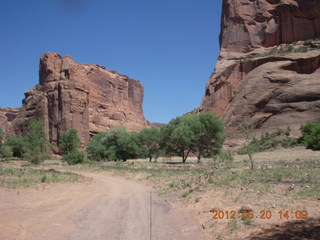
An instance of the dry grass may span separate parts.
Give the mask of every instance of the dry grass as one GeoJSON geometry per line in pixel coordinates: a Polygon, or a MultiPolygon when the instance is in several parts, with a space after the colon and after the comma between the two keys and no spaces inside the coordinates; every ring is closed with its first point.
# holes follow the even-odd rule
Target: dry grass
{"type": "Polygon", "coordinates": [[[291,221],[295,219],[280,219],[279,211],[283,210],[296,211],[307,211],[310,217],[319,217],[320,197],[320,152],[315,152],[299,147],[291,149],[282,149],[254,154],[257,169],[249,169],[248,157],[244,155],[234,155],[234,160],[230,162],[220,162],[210,159],[204,159],[201,164],[196,164],[197,158],[189,158],[186,164],[181,164],[181,158],[166,158],[160,159],[155,163],[150,163],[146,160],[134,160],[123,163],[107,163],[76,166],[82,169],[100,171],[106,171],[132,179],[143,181],[155,187],[159,193],[168,196],[174,196],[190,211],[192,216],[198,219],[203,225],[208,235],[213,239],[239,239],[266,226],[273,224],[280,224],[287,221],[291,221]],[[224,211],[238,211],[244,204],[250,204],[259,218],[260,211],[271,211],[273,215],[271,219],[255,219],[251,220],[231,219],[223,219],[213,220],[209,209],[218,209],[224,211]]]}
{"type": "Polygon", "coordinates": [[[8,188],[13,189],[18,188],[29,187],[38,184],[45,183],[68,182],[76,182],[84,178],[82,176],[71,173],[66,173],[58,172],[52,169],[50,170],[43,170],[28,168],[0,168],[0,187],[8,188]]]}

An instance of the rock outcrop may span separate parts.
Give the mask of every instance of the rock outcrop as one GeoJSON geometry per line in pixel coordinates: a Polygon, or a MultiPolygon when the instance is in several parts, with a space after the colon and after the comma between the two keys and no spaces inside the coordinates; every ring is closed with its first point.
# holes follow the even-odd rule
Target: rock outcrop
{"type": "Polygon", "coordinates": [[[53,145],[57,147],[60,133],[73,128],[77,130],[82,142],[86,144],[92,135],[109,129],[118,125],[124,126],[130,131],[138,131],[148,126],[143,114],[142,106],[144,91],[144,87],[139,81],[131,79],[114,71],[106,70],[106,68],[95,64],[77,64],[71,57],[67,56],[63,58],[58,54],[54,53],[47,53],[40,57],[39,85],[25,93],[25,98],[21,110],[16,118],[14,122],[14,129],[17,134],[25,134],[28,123],[32,118],[43,118],[45,123],[45,131],[48,138],[53,145]]]}
{"type": "Polygon", "coordinates": [[[19,108],[6,107],[2,107],[1,109],[0,107],[0,129],[5,133],[5,137],[6,137],[12,134],[12,122],[15,118],[17,115],[19,111],[19,108]]]}
{"type": "Polygon", "coordinates": [[[228,130],[235,130],[245,117],[251,117],[262,131],[268,131],[273,129],[290,127],[297,131],[301,124],[311,121],[320,121],[320,1],[288,0],[223,0],[223,8],[220,39],[221,52],[214,72],[207,83],[205,94],[199,112],[211,112],[222,118],[228,130]]]}

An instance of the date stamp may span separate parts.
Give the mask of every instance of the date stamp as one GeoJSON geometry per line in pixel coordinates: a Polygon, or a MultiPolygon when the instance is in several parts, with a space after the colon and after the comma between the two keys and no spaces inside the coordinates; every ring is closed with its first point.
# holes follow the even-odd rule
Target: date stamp
{"type": "Polygon", "coordinates": [[[216,220],[227,219],[233,220],[234,219],[252,219],[250,220],[256,219],[269,220],[274,218],[279,219],[285,219],[290,220],[288,219],[297,220],[302,220],[307,219],[308,215],[308,211],[304,210],[290,211],[292,210],[282,210],[277,212],[273,212],[270,210],[262,210],[257,212],[253,211],[244,211],[238,212],[234,210],[229,211],[229,210],[224,211],[222,210],[216,210],[211,212],[213,213],[212,219],[216,220]]]}

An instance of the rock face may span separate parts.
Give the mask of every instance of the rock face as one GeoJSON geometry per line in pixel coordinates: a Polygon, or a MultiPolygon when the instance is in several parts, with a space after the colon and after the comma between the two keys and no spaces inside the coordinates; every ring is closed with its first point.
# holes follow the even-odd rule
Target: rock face
{"type": "Polygon", "coordinates": [[[205,94],[199,112],[211,112],[221,117],[225,122],[227,129],[236,129],[246,116],[252,118],[263,131],[267,131],[279,128],[285,128],[289,126],[297,130],[301,124],[311,121],[320,121],[320,1],[290,0],[223,0],[223,8],[220,39],[221,53],[214,72],[207,83],[205,94]]]}
{"type": "Polygon", "coordinates": [[[43,118],[45,123],[45,131],[50,141],[54,146],[58,145],[59,134],[72,128],[76,129],[83,143],[86,144],[92,135],[106,130],[119,125],[124,126],[130,131],[138,131],[148,126],[143,114],[142,106],[144,91],[143,85],[138,81],[129,78],[114,71],[110,71],[101,66],[92,64],[78,64],[69,56],[62,58],[59,54],[53,53],[47,53],[40,57],[39,85],[25,93],[25,97],[22,108],[14,122],[14,128],[16,133],[21,134],[25,134],[28,123],[32,118],[43,118]]]}
{"type": "Polygon", "coordinates": [[[5,134],[5,136],[8,136],[12,134],[12,122],[16,117],[18,113],[19,109],[20,108],[16,108],[2,107],[4,108],[0,108],[0,128],[5,134]]]}

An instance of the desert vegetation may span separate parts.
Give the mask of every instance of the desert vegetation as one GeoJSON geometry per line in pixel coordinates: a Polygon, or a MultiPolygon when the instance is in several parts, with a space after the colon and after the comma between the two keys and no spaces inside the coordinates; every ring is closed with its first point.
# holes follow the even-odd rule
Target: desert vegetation
{"type": "Polygon", "coordinates": [[[222,146],[225,136],[222,121],[211,114],[199,114],[197,115],[187,115],[174,119],[167,124],[161,127],[160,130],[154,129],[146,129],[138,133],[128,133],[125,128],[121,127],[114,128],[104,133],[100,133],[93,137],[89,143],[87,148],[88,156],[91,160],[98,161],[113,161],[140,158],[148,158],[149,161],[161,155],[166,156],[178,156],[182,158],[182,162],[185,163],[190,154],[196,155],[199,162],[202,157],[207,157],[218,153],[222,146]]]}
{"type": "Polygon", "coordinates": [[[21,188],[28,187],[44,183],[70,182],[76,182],[84,178],[80,175],[67,172],[65,173],[57,171],[53,169],[45,170],[39,169],[35,169],[24,167],[20,168],[0,168],[0,187],[3,187],[11,189],[21,188]]]}
{"type": "MultiPolygon", "coordinates": [[[[305,211],[312,217],[317,217],[315,209],[320,198],[320,169],[318,140],[320,135],[319,123],[309,123],[301,126],[302,136],[298,139],[292,138],[290,128],[262,134],[259,138],[254,134],[254,124],[248,119],[243,122],[240,127],[245,144],[242,148],[235,151],[222,148],[225,135],[222,122],[211,114],[201,114],[199,115],[187,115],[174,119],[159,129],[146,129],[140,132],[131,133],[122,127],[117,127],[96,135],[89,142],[85,151],[78,136],[77,131],[73,129],[61,134],[59,140],[59,146],[62,156],[62,160],[31,161],[27,157],[29,152],[42,153],[43,160],[48,148],[47,144],[40,143],[38,148],[30,148],[29,141],[33,144],[45,138],[38,125],[41,121],[33,122],[28,129],[28,136],[12,136],[0,145],[2,160],[5,151],[10,152],[7,159],[12,159],[11,155],[27,160],[17,167],[6,160],[0,171],[0,187],[11,188],[19,188],[42,184],[61,182],[77,182],[83,177],[69,172],[93,171],[104,172],[152,184],[159,193],[165,196],[176,196],[179,202],[184,204],[189,209],[202,213],[194,215],[209,234],[214,233],[231,239],[242,232],[250,232],[266,224],[266,220],[244,218],[228,220],[224,219],[212,220],[212,211],[232,211],[241,212],[243,207],[249,205],[253,212],[268,210],[275,214],[283,209],[305,211]],[[35,163],[44,169],[34,168],[35,163]],[[65,171],[55,170],[61,168],[65,171]]],[[[267,224],[271,225],[280,222],[273,218],[267,224]]]]}
{"type": "Polygon", "coordinates": [[[24,159],[29,161],[34,164],[38,164],[42,162],[46,157],[47,159],[47,154],[50,148],[50,144],[47,139],[44,133],[44,123],[42,119],[34,119],[30,121],[28,127],[27,134],[26,136],[16,135],[9,137],[4,144],[2,144],[1,148],[4,152],[3,157],[7,158],[11,156],[24,159]]]}

